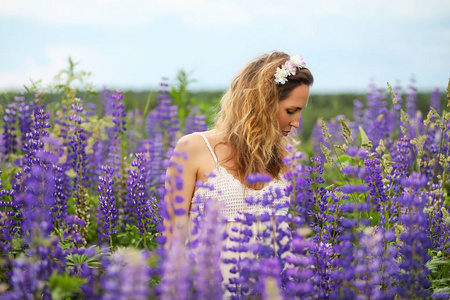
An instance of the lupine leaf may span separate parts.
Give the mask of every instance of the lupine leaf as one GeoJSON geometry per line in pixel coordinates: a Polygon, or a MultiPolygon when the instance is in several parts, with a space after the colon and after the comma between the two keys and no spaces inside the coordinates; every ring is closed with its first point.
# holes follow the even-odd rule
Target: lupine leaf
{"type": "Polygon", "coordinates": [[[58,275],[55,271],[49,279],[49,286],[51,293],[52,299],[64,299],[73,296],[77,293],[81,291],[81,285],[88,282],[88,280],[83,278],[76,277],[72,277],[67,274],[58,275]]]}

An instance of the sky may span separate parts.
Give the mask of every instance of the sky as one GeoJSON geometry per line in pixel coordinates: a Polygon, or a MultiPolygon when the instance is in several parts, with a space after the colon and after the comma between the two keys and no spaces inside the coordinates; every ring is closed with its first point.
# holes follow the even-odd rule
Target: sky
{"type": "Polygon", "coordinates": [[[387,82],[401,84],[405,89],[410,83],[411,78],[415,78],[417,88],[424,93],[438,87],[444,92],[450,76],[450,1],[444,0],[338,0],[306,0],[130,0],[0,0],[0,90],[19,89],[33,81],[42,80],[43,85],[50,84],[57,73],[67,67],[69,55],[77,64],[77,69],[91,72],[90,82],[97,88],[146,90],[157,87],[162,77],[168,77],[173,84],[179,70],[185,70],[195,82],[190,85],[190,89],[226,89],[235,75],[255,56],[274,50],[283,51],[291,55],[302,55],[315,78],[312,92],[366,92],[370,82],[384,88],[387,82]]]}

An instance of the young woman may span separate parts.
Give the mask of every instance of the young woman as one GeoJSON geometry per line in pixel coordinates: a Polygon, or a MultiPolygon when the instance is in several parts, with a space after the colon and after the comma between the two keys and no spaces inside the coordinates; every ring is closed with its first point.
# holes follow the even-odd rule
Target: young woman
{"type": "MultiPolygon", "coordinates": [[[[282,215],[287,213],[287,207],[282,205],[290,202],[287,194],[276,199],[277,209],[269,208],[262,205],[248,205],[244,199],[250,197],[257,198],[270,191],[284,191],[288,183],[282,178],[287,169],[282,160],[287,153],[285,148],[288,142],[287,137],[291,130],[298,127],[301,114],[308,101],[310,87],[313,83],[313,76],[307,68],[301,56],[290,56],[282,52],[272,52],[255,58],[234,78],[229,89],[221,99],[219,117],[213,129],[208,131],[184,136],[177,142],[166,176],[166,195],[165,202],[168,215],[165,221],[166,248],[170,245],[174,235],[185,237],[189,236],[188,227],[191,212],[198,203],[195,199],[210,198],[223,204],[222,215],[227,221],[225,229],[229,236],[225,244],[225,249],[233,244],[230,238],[236,235],[237,218],[243,213],[250,212],[257,216],[267,212],[273,215],[282,215]],[[255,174],[265,174],[265,182],[247,181],[248,175],[255,174]],[[199,181],[214,185],[214,189],[198,189],[195,184],[199,181]]],[[[222,257],[233,257],[234,253],[224,253],[222,257]]],[[[224,271],[225,282],[232,275],[224,271]]],[[[258,221],[253,226],[252,230],[257,231],[258,221]]]]}

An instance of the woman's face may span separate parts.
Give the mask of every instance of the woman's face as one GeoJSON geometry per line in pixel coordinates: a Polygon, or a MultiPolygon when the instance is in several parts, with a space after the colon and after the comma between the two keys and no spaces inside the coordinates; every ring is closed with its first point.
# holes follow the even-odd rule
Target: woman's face
{"type": "Polygon", "coordinates": [[[279,102],[279,106],[278,121],[281,132],[284,136],[287,136],[291,130],[292,127],[298,128],[299,124],[299,121],[302,111],[306,106],[308,101],[309,95],[309,86],[305,84],[302,84],[293,89],[289,96],[285,99],[279,102]]]}

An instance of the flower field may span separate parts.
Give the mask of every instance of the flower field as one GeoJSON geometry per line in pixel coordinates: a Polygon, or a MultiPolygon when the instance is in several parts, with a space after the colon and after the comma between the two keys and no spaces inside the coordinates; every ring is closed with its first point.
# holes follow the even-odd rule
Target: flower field
{"type": "MultiPolygon", "coordinates": [[[[0,205],[0,299],[223,299],[225,290],[230,299],[450,299],[450,202],[449,191],[450,111],[450,82],[446,102],[441,104],[441,92],[437,89],[431,94],[429,114],[423,115],[417,111],[416,89],[411,85],[404,93],[401,87],[371,87],[364,103],[355,100],[353,120],[338,116],[331,120],[320,120],[314,128],[302,128],[312,131],[312,149],[291,146],[284,161],[291,169],[285,176],[291,184],[287,191],[271,190],[260,199],[248,199],[248,205],[259,203],[276,211],[273,202],[287,193],[291,199],[286,216],[244,214],[237,222],[241,223],[233,252],[254,252],[249,258],[227,260],[230,270],[238,276],[229,282],[222,282],[219,266],[223,223],[218,216],[217,202],[203,199],[205,209],[196,218],[193,228],[199,239],[188,244],[175,238],[171,251],[163,252],[162,221],[164,214],[164,174],[177,139],[184,134],[206,130],[205,116],[197,108],[176,106],[169,85],[163,80],[155,109],[147,111],[126,110],[121,91],[103,91],[95,105],[82,99],[73,84],[79,75],[72,74],[55,86],[61,98],[57,105],[47,103],[46,94],[32,87],[10,99],[2,109],[0,205]],[[275,236],[270,245],[247,243],[254,233],[245,229],[258,220],[268,220],[257,234],[262,237],[275,236]]],[[[199,188],[215,188],[200,183],[199,188]]]]}

